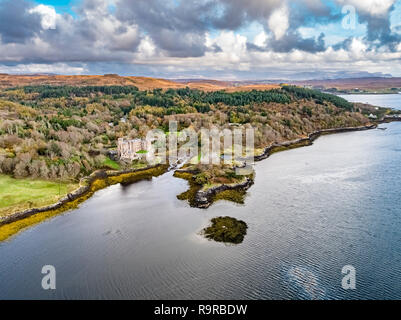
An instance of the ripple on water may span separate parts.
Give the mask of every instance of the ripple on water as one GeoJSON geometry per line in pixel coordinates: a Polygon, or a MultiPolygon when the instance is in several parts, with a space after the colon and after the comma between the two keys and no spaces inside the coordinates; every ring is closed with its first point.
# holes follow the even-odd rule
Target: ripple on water
{"type": "Polygon", "coordinates": [[[193,209],[175,197],[187,189],[187,181],[171,177],[172,173],[123,188],[116,186],[102,190],[76,210],[36,226],[0,245],[0,298],[45,298],[222,299],[343,299],[401,298],[401,252],[398,247],[401,242],[401,199],[399,195],[401,177],[399,143],[400,124],[389,124],[385,134],[378,130],[321,137],[313,146],[276,154],[269,159],[256,165],[256,184],[251,188],[243,207],[220,201],[207,210],[193,209]],[[243,244],[236,246],[227,246],[203,239],[197,233],[205,227],[213,217],[226,215],[247,222],[249,228],[243,244]],[[38,286],[41,267],[46,264],[56,265],[58,277],[58,290],[50,295],[38,286]],[[357,268],[357,291],[345,293],[341,286],[341,268],[349,263],[357,268]]]}

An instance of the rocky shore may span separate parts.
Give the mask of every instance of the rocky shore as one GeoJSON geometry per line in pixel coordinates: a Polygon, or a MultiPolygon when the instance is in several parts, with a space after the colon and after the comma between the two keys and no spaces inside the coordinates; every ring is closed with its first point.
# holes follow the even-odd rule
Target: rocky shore
{"type": "Polygon", "coordinates": [[[213,198],[219,193],[230,190],[241,190],[245,191],[249,189],[254,183],[253,179],[247,177],[244,182],[243,182],[237,184],[227,185],[224,184],[219,186],[213,187],[205,191],[200,190],[195,194],[195,198],[194,200],[196,204],[196,207],[203,209],[205,209],[209,207],[213,202],[213,198]]]}
{"type": "MultiPolygon", "coordinates": [[[[275,143],[265,148],[262,154],[254,157],[254,161],[261,161],[268,158],[272,154],[277,152],[310,145],[318,138],[323,135],[330,134],[347,132],[368,130],[376,128],[378,124],[374,124],[366,126],[326,129],[313,132],[307,137],[281,143],[275,143]]],[[[191,205],[198,208],[205,209],[211,206],[214,201],[215,196],[227,190],[247,191],[254,183],[254,179],[247,177],[245,181],[237,184],[223,185],[216,186],[204,191],[201,189],[196,192],[191,205]]],[[[388,118],[385,122],[389,122],[388,118]]],[[[394,121],[401,121],[399,120],[391,120],[394,121]]]]}

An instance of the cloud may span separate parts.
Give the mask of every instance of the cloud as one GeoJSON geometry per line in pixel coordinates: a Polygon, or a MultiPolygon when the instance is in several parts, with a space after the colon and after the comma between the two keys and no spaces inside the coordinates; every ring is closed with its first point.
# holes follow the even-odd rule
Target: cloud
{"type": "Polygon", "coordinates": [[[394,4],[395,4],[396,0],[338,0],[336,1],[342,5],[351,5],[355,7],[361,14],[379,17],[381,16],[383,17],[387,16],[388,13],[394,4]]]}
{"type": "Polygon", "coordinates": [[[30,12],[31,6],[29,2],[22,0],[7,0],[3,1],[0,1],[0,34],[2,43],[23,43],[36,35],[41,29],[41,18],[40,14],[34,12],[30,12]]]}
{"type": "Polygon", "coordinates": [[[325,37],[324,33],[321,33],[318,38],[303,38],[299,32],[295,31],[290,33],[283,37],[277,40],[272,40],[269,44],[275,51],[280,52],[289,52],[295,49],[313,53],[316,52],[320,52],[325,50],[325,44],[324,37],[325,37]]]}
{"type": "Polygon", "coordinates": [[[216,3],[212,1],[205,1],[189,0],[176,2],[160,0],[136,0],[135,2],[128,0],[121,0],[116,3],[116,17],[121,21],[128,23],[137,23],[143,31],[152,39],[156,46],[168,56],[181,57],[195,57],[204,55],[207,49],[205,44],[206,38],[206,34],[211,24],[208,19],[215,14],[216,3]]]}
{"type": "MultiPolygon", "coordinates": [[[[27,25],[26,33],[18,32],[18,27],[10,26],[3,31],[0,46],[0,61],[36,63],[111,61],[127,62],[132,60],[134,54],[142,38],[136,24],[119,21],[110,11],[106,2],[99,0],[85,0],[78,9],[77,18],[67,14],[54,14],[53,9],[46,6],[29,7],[25,8],[26,2],[22,0],[13,0],[11,6],[18,9],[18,13],[12,16],[21,17],[17,25],[27,25]],[[34,17],[37,24],[28,27],[28,25],[34,17]]],[[[11,7],[8,2],[1,2],[6,9],[11,7]]]]}
{"type": "Polygon", "coordinates": [[[244,1],[240,0],[219,0],[223,13],[214,18],[213,23],[216,28],[234,30],[245,25],[250,22],[254,21],[258,21],[265,24],[275,9],[277,9],[283,6],[283,0],[271,0],[267,1],[253,0],[244,1]]]}
{"type": "Polygon", "coordinates": [[[67,75],[72,74],[76,75],[77,74],[82,74],[88,70],[83,66],[73,66],[63,63],[56,63],[54,64],[27,64],[5,65],[0,65],[0,73],[4,73],[27,74],[48,74],[52,73],[65,74],[67,75]]]}
{"type": "Polygon", "coordinates": [[[54,7],[43,5],[41,4],[29,10],[29,14],[33,14],[36,13],[40,15],[41,17],[41,25],[43,29],[54,29],[56,28],[56,24],[57,14],[54,8],[54,7]]]}
{"type": "Polygon", "coordinates": [[[390,14],[394,7],[396,0],[337,0],[338,3],[342,5],[350,5],[355,7],[361,23],[367,23],[367,32],[366,39],[373,45],[378,46],[387,45],[392,51],[396,50],[396,47],[401,40],[401,36],[392,32],[390,22],[390,14]]]}
{"type": "Polygon", "coordinates": [[[289,27],[289,17],[288,8],[285,4],[283,6],[273,11],[269,18],[268,23],[270,30],[272,30],[276,40],[280,40],[285,34],[287,31],[289,27]]]}
{"type": "Polygon", "coordinates": [[[381,64],[384,72],[392,71],[401,73],[396,67],[391,68],[400,58],[401,40],[396,27],[390,23],[390,15],[395,9],[395,1],[389,0],[374,1],[370,0],[247,0],[83,0],[74,7],[74,13],[57,13],[53,7],[24,0],[0,0],[0,67],[18,72],[26,66],[26,70],[45,70],[33,72],[50,72],[51,66],[59,73],[102,72],[107,73],[124,72],[140,72],[145,75],[161,73],[179,75],[192,73],[226,75],[252,75],[264,72],[268,75],[281,69],[283,74],[295,71],[324,69],[328,72],[357,68],[371,72],[377,72],[381,64]],[[356,8],[360,23],[366,25],[360,34],[345,33],[341,26],[341,9],[342,5],[352,5],[356,8]]]}
{"type": "Polygon", "coordinates": [[[266,42],[268,38],[266,32],[263,31],[261,32],[255,36],[253,43],[256,46],[260,48],[260,47],[264,47],[266,46],[266,42]]]}

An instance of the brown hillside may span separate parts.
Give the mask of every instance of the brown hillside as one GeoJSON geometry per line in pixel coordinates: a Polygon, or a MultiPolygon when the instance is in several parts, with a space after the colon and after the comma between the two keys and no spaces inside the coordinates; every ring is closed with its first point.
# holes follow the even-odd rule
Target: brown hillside
{"type": "Polygon", "coordinates": [[[164,79],[151,78],[145,77],[125,77],[112,74],[106,75],[85,75],[81,76],[49,75],[16,75],[0,74],[0,87],[6,88],[11,87],[33,85],[63,85],[78,86],[101,85],[122,85],[127,86],[132,85],[137,87],[141,90],[149,90],[159,88],[163,89],[176,88],[183,88],[188,87],[205,91],[211,91],[226,90],[230,92],[238,91],[259,90],[268,90],[279,87],[276,85],[250,85],[234,87],[229,83],[217,81],[202,81],[186,82],[182,83],[164,79]]]}

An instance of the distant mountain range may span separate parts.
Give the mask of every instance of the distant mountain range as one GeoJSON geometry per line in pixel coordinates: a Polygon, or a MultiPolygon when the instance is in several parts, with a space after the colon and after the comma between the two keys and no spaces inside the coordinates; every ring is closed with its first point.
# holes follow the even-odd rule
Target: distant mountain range
{"type": "Polygon", "coordinates": [[[11,87],[33,85],[72,85],[76,86],[103,85],[133,85],[142,90],[149,90],[159,88],[165,89],[172,88],[176,89],[188,87],[201,90],[210,91],[224,90],[231,91],[266,90],[277,87],[281,84],[290,84],[335,92],[396,92],[401,91],[401,77],[366,77],[316,80],[256,80],[234,81],[225,81],[209,79],[174,79],[170,80],[144,77],[120,76],[115,74],[99,75],[77,75],[73,76],[45,74],[16,75],[0,74],[0,87],[11,87]]]}
{"type": "Polygon", "coordinates": [[[333,91],[355,91],[353,92],[363,91],[370,92],[387,90],[400,91],[401,89],[401,77],[361,77],[359,78],[345,78],[333,79],[311,80],[287,80],[283,79],[279,80],[257,80],[235,81],[223,81],[200,79],[179,79],[174,81],[184,84],[193,83],[216,85],[230,87],[256,86],[282,84],[290,84],[309,87],[317,89],[333,91]]]}
{"type": "Polygon", "coordinates": [[[330,89],[343,90],[350,91],[348,90],[359,91],[363,90],[368,91],[373,91],[390,90],[399,91],[401,87],[401,77],[369,77],[365,78],[358,78],[340,79],[318,80],[296,81],[292,83],[298,85],[311,86],[315,88],[322,89],[330,89]]]}

